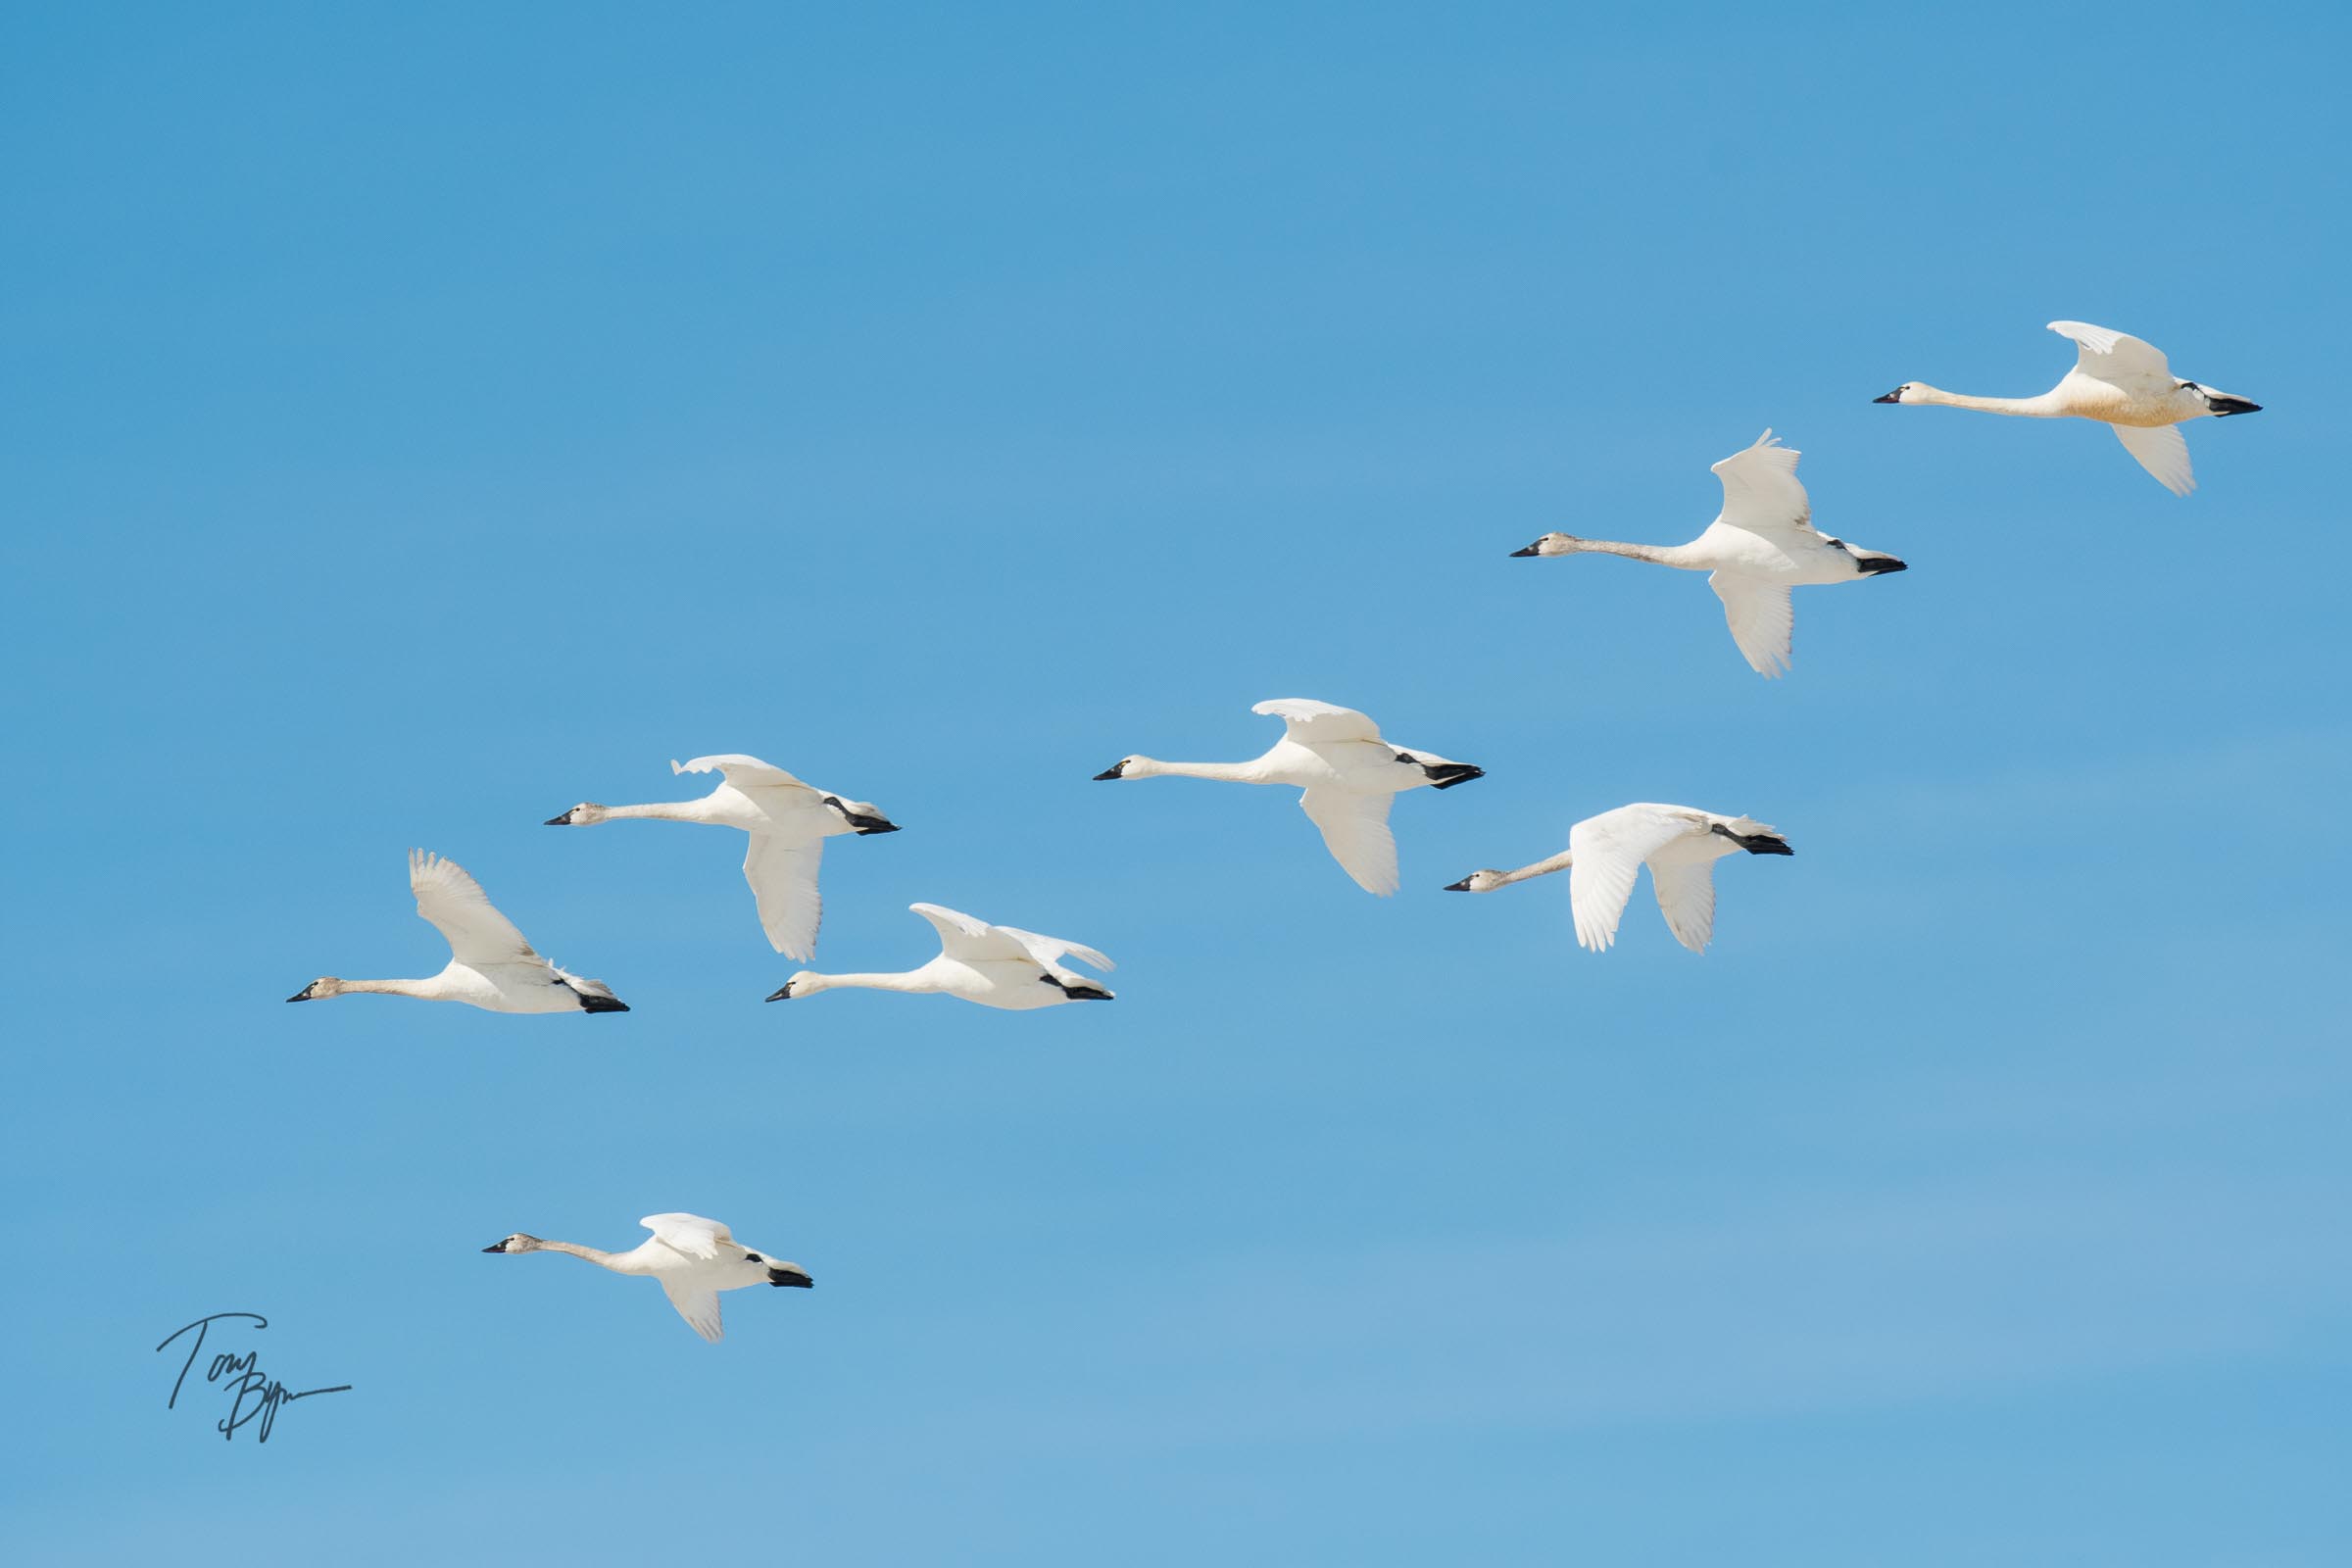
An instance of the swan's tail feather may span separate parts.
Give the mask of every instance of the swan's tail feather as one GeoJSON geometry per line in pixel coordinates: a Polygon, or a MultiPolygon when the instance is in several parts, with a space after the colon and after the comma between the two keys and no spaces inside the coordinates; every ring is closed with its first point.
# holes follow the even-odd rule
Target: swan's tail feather
{"type": "Polygon", "coordinates": [[[1714,823],[1711,830],[1728,838],[1748,854],[1793,856],[1793,851],[1785,838],[1772,826],[1744,817],[1739,817],[1728,823],[1714,823]]]}
{"type": "Polygon", "coordinates": [[[601,1012],[629,1011],[629,1007],[620,1002],[606,983],[572,974],[551,964],[560,982],[568,988],[579,998],[582,1010],[594,1013],[601,1012]]]}

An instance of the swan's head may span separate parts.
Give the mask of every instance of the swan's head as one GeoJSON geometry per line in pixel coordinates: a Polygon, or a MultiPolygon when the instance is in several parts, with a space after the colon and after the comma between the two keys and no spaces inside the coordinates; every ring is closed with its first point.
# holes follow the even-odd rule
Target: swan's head
{"type": "Polygon", "coordinates": [[[540,1239],[521,1233],[515,1233],[481,1250],[487,1253],[514,1253],[541,1250],[545,1245],[540,1239]]]}
{"type": "Polygon", "coordinates": [[[1543,536],[1527,547],[1510,553],[1513,558],[1540,557],[1553,557],[1575,553],[1585,542],[1576,536],[1561,532],[1551,532],[1543,536]]]}
{"type": "Polygon", "coordinates": [[[592,803],[581,803],[562,813],[547,820],[544,825],[593,825],[608,820],[608,808],[592,803]]]}
{"type": "Polygon", "coordinates": [[[824,805],[838,813],[853,832],[861,835],[899,832],[899,825],[888,819],[875,805],[869,802],[857,802],[834,796],[827,796],[822,799],[824,805]]]}
{"type": "Polygon", "coordinates": [[[1481,869],[1454,883],[1446,885],[1445,890],[1485,893],[1506,884],[1505,872],[1493,869],[1481,869]]]}
{"type": "Polygon", "coordinates": [[[1151,776],[1157,765],[1152,759],[1140,756],[1129,756],[1119,760],[1108,768],[1093,776],[1096,781],[1142,778],[1151,776]]]}
{"type": "Polygon", "coordinates": [[[313,981],[300,992],[286,999],[290,1003],[326,999],[343,994],[344,982],[337,977],[323,976],[313,981]]]}
{"type": "Polygon", "coordinates": [[[803,970],[796,973],[787,980],[784,985],[763,1000],[769,1002],[792,1000],[811,995],[825,987],[826,977],[811,971],[803,970]]]}
{"type": "Polygon", "coordinates": [[[1873,400],[1877,404],[1889,404],[1916,403],[1922,401],[1918,394],[1926,390],[1925,383],[1905,382],[1886,394],[1873,400]]]}

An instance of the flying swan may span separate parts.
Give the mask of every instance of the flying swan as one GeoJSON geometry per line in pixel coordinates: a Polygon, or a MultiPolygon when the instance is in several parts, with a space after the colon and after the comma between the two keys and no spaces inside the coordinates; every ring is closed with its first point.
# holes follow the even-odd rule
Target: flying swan
{"type": "Polygon", "coordinates": [[[423,1000],[460,1002],[488,1010],[513,1013],[613,1012],[629,1010],[603,982],[570,974],[537,954],[514,925],[494,906],[472,877],[453,861],[419,851],[410,852],[410,884],[420,916],[437,928],[453,954],[445,969],[426,979],[346,980],[325,975],[286,1001],[303,1002],[358,993],[405,996],[423,1000]]]}
{"type": "Polygon", "coordinates": [[[717,1293],[758,1285],[811,1288],[811,1276],[798,1264],[773,1259],[737,1244],[725,1224],[686,1212],[648,1215],[639,1221],[654,1237],[625,1252],[615,1253],[565,1242],[550,1241],[517,1232],[482,1250],[486,1253],[560,1252],[583,1258],[617,1274],[657,1278],[672,1305],[691,1328],[707,1342],[716,1343],[724,1335],[717,1293]]]}
{"type": "Polygon", "coordinates": [[[872,835],[900,830],[870,803],[852,801],[808,785],[790,773],[752,757],[728,754],[671,762],[673,774],[719,772],[723,780],[707,796],[690,802],[612,807],[584,802],[548,820],[547,825],[591,825],[611,820],[638,818],[731,826],[751,836],[742,870],[755,896],[760,924],[775,951],[804,961],[811,957],[821,915],[818,872],[824,838],[844,834],[872,835]]]}
{"type": "Polygon", "coordinates": [[[1733,639],[1751,667],[1769,679],[1785,674],[1791,662],[1792,622],[1789,590],[1792,586],[1841,583],[1907,569],[1904,561],[1815,532],[1810,522],[1809,499],[1795,472],[1800,453],[1778,443],[1768,428],[1752,446],[1711,466],[1724,493],[1722,512],[1700,536],[1687,545],[1659,547],[1590,539],[1552,532],[1511,555],[1523,558],[1603,553],[1709,573],[1708,583],[1722,601],[1733,639]]]}
{"type": "Polygon", "coordinates": [[[2027,398],[1984,397],[1950,393],[1921,382],[1907,382],[1874,401],[1885,404],[1936,405],[2034,417],[2082,417],[2106,422],[2134,460],[2175,495],[2186,495],[2196,487],[2185,441],[2176,426],[2192,418],[2260,413],[2258,404],[2172,374],[2165,354],[2139,338],[2084,322],[2060,320],[2047,323],[2048,329],[2078,344],[2078,364],[2049,391],[2027,398]]]}
{"type": "Polygon", "coordinates": [[[1261,701],[1250,711],[1283,719],[1285,736],[1259,758],[1236,763],[1176,762],[1130,755],[1094,777],[1098,780],[1184,777],[1302,788],[1300,806],[1319,830],[1331,855],[1355,883],[1377,896],[1392,896],[1399,886],[1396,852],[1388,821],[1394,795],[1425,785],[1442,790],[1484,776],[1484,769],[1384,742],[1374,721],[1362,712],[1305,698],[1261,701]]]}
{"type": "Polygon", "coordinates": [[[864,988],[915,994],[942,994],[1004,1010],[1025,1010],[1079,1001],[1113,1000],[1114,994],[1058,962],[1067,956],[1106,972],[1115,966],[1102,953],[1072,942],[986,922],[937,905],[916,902],[909,908],[929,921],[940,935],[942,954],[914,970],[898,973],[821,974],[805,970],[795,974],[765,1001],[797,1000],[833,988],[864,988]]]}
{"type": "Polygon", "coordinates": [[[1480,893],[1571,867],[1570,897],[1578,945],[1596,952],[1612,946],[1639,868],[1647,863],[1661,911],[1678,942],[1694,953],[1703,953],[1711,937],[1714,911],[1713,861],[1735,853],[1788,856],[1794,852],[1773,827],[1742,816],[1728,816],[1680,806],[1643,803],[1619,807],[1574,824],[1567,851],[1514,871],[1484,869],[1448,886],[1446,890],[1480,893]]]}

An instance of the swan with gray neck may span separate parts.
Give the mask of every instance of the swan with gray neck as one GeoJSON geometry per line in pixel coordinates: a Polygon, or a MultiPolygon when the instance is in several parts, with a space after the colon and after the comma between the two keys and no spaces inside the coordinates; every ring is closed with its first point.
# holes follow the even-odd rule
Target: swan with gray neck
{"type": "Polygon", "coordinates": [[[548,820],[546,825],[592,825],[618,820],[662,820],[724,826],[744,830],[750,838],[742,871],[754,894],[760,926],[775,951],[802,961],[811,958],[822,911],[817,876],[825,838],[844,835],[871,836],[900,830],[873,803],[855,801],[808,785],[783,769],[748,756],[726,753],[670,763],[674,774],[719,772],[722,780],[707,797],[685,802],[612,807],[584,802],[548,820]]]}
{"type": "Polygon", "coordinates": [[[1903,560],[1817,532],[1811,524],[1809,496],[1795,475],[1800,453],[1780,444],[1769,429],[1750,447],[1711,466],[1724,493],[1721,513],[1701,535],[1687,544],[1659,546],[1585,538],[1562,532],[1549,533],[1510,555],[1517,558],[1552,558],[1582,554],[1611,555],[1686,570],[1708,571],[1708,583],[1723,603],[1727,623],[1740,654],[1759,674],[1774,679],[1788,670],[1792,657],[1791,587],[1845,583],[1907,570],[1903,560]]]}
{"type": "Polygon", "coordinates": [[[759,1285],[803,1288],[812,1287],[812,1277],[801,1266],[747,1248],[734,1240],[723,1222],[679,1212],[649,1215],[638,1222],[654,1234],[651,1239],[624,1252],[611,1252],[581,1245],[514,1233],[481,1250],[487,1253],[557,1252],[574,1256],[618,1274],[656,1279],[680,1316],[707,1342],[716,1343],[724,1335],[717,1293],[759,1285]]]}
{"type": "Polygon", "coordinates": [[[1330,854],[1357,885],[1378,896],[1394,895],[1399,885],[1396,852],[1388,822],[1392,801],[1398,793],[1426,786],[1442,791],[1485,776],[1482,768],[1384,741],[1375,722],[1363,712],[1306,699],[1280,699],[1257,703],[1251,712],[1283,719],[1285,735],[1260,757],[1243,762],[1177,762],[1132,754],[1093,777],[1099,781],[1177,777],[1301,788],[1300,806],[1320,832],[1330,854]]]}
{"type": "Polygon", "coordinates": [[[410,852],[410,883],[419,916],[435,926],[450,946],[451,959],[438,974],[420,979],[352,980],[322,975],[286,1001],[290,1003],[365,994],[404,996],[420,1000],[459,1002],[488,1010],[513,1013],[613,1012],[629,1010],[603,982],[568,973],[536,953],[514,925],[490,903],[477,882],[453,861],[419,851],[410,852]]]}
{"type": "Polygon", "coordinates": [[[1789,856],[1792,850],[1775,828],[1744,816],[1730,816],[1678,806],[1637,802],[1575,823],[1567,850],[1515,870],[1481,869],[1446,887],[1448,891],[1484,893],[1565,869],[1571,871],[1570,900],[1579,946],[1603,952],[1613,945],[1634,881],[1646,864],[1662,913],[1678,942],[1694,953],[1703,953],[1711,938],[1714,911],[1713,861],[1734,854],[1789,856]]]}
{"type": "Polygon", "coordinates": [[[2196,485],[2186,446],[2177,426],[2195,418],[2260,413],[2260,404],[2171,373],[2167,355],[2139,338],[2081,321],[2063,320],[2048,322],[2048,329],[2077,343],[2078,363],[2048,391],[2030,397],[1986,397],[1948,392],[1921,381],[1908,381],[1873,401],[1883,404],[1948,407],[2027,417],[2080,417],[2108,424],[2132,458],[2171,492],[2186,496],[2196,485]]]}

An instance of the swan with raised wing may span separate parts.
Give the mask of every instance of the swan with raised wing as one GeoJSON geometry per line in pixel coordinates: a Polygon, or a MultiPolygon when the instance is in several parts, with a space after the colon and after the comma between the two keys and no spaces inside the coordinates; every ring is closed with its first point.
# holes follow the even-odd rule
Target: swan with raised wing
{"type": "Polygon", "coordinates": [[[489,1253],[559,1252],[579,1257],[618,1274],[655,1278],[685,1322],[707,1342],[716,1343],[723,1335],[718,1293],[753,1286],[810,1288],[813,1278],[799,1264],[776,1259],[736,1243],[724,1223],[683,1212],[648,1215],[639,1221],[654,1237],[631,1250],[616,1253],[517,1232],[481,1250],[489,1253]]]}
{"type": "Polygon", "coordinates": [[[2171,373],[2166,354],[2139,338],[2085,322],[2057,319],[2046,328],[2077,343],[2078,362],[2051,390],[2032,397],[1983,397],[1947,392],[1920,381],[1906,382],[1875,403],[1942,406],[2031,417],[2081,417],[2107,423],[2132,458],[2171,492],[2184,496],[2196,487],[2187,449],[2178,424],[2199,417],[2260,413],[2261,405],[2171,373]]]}
{"type": "Polygon", "coordinates": [[[1446,890],[1483,893],[1563,869],[1571,869],[1570,898],[1578,945],[1605,952],[1613,943],[1637,874],[1646,863],[1660,907],[1676,940],[1694,953],[1703,953],[1711,938],[1714,910],[1713,861],[1736,853],[1788,856],[1794,853],[1775,828],[1743,816],[1729,816],[1678,806],[1641,802],[1605,811],[1573,825],[1567,851],[1516,870],[1480,870],[1448,886],[1446,890]]]}
{"type": "Polygon", "coordinates": [[[347,980],[329,976],[318,978],[287,1002],[302,1002],[354,994],[379,994],[463,1003],[492,1011],[514,1013],[613,1012],[629,1010],[603,982],[571,974],[537,954],[514,924],[490,903],[477,882],[455,862],[421,851],[410,852],[410,883],[419,915],[437,928],[451,948],[451,960],[438,974],[422,979],[347,980]]]}
{"type": "Polygon", "coordinates": [[[1304,698],[1259,702],[1250,711],[1283,719],[1285,735],[1257,759],[1233,763],[1164,761],[1142,756],[1128,756],[1095,776],[1098,781],[1161,777],[1183,777],[1301,788],[1300,806],[1320,832],[1329,852],[1350,878],[1376,896],[1394,895],[1399,885],[1396,851],[1388,819],[1395,795],[1424,785],[1443,790],[1484,776],[1483,768],[1447,760],[1420,748],[1405,748],[1384,741],[1374,720],[1359,711],[1304,698]]]}
{"type": "Polygon", "coordinates": [[[722,780],[708,796],[688,802],[611,807],[584,802],[548,820],[547,825],[592,825],[612,820],[650,819],[727,826],[747,831],[750,841],[742,870],[755,896],[760,925],[775,951],[804,961],[811,957],[821,916],[818,872],[824,838],[846,834],[876,835],[900,830],[876,807],[809,786],[785,770],[749,756],[725,753],[670,763],[674,774],[719,771],[722,780]]]}
{"type": "Polygon", "coordinates": [[[795,974],[765,1001],[796,1000],[833,989],[861,988],[915,994],[939,994],[1004,1010],[1027,1010],[1073,1002],[1114,999],[1114,994],[1059,962],[1069,956],[1106,973],[1115,965],[1101,952],[1072,942],[988,922],[936,905],[918,902],[908,907],[934,925],[941,942],[941,954],[914,970],[902,972],[822,974],[805,970],[795,974]]]}
{"type": "Polygon", "coordinates": [[[1795,475],[1800,453],[1780,444],[1768,428],[1752,446],[1711,466],[1725,497],[1720,514],[1698,538],[1685,545],[1655,546],[1590,539],[1559,532],[1549,533],[1511,555],[1522,558],[1604,553],[1708,574],[1708,584],[1722,601],[1729,628],[1742,656],[1760,675],[1775,679],[1790,667],[1792,639],[1791,587],[1848,582],[1908,569],[1902,560],[1817,532],[1811,524],[1809,497],[1795,475]]]}

